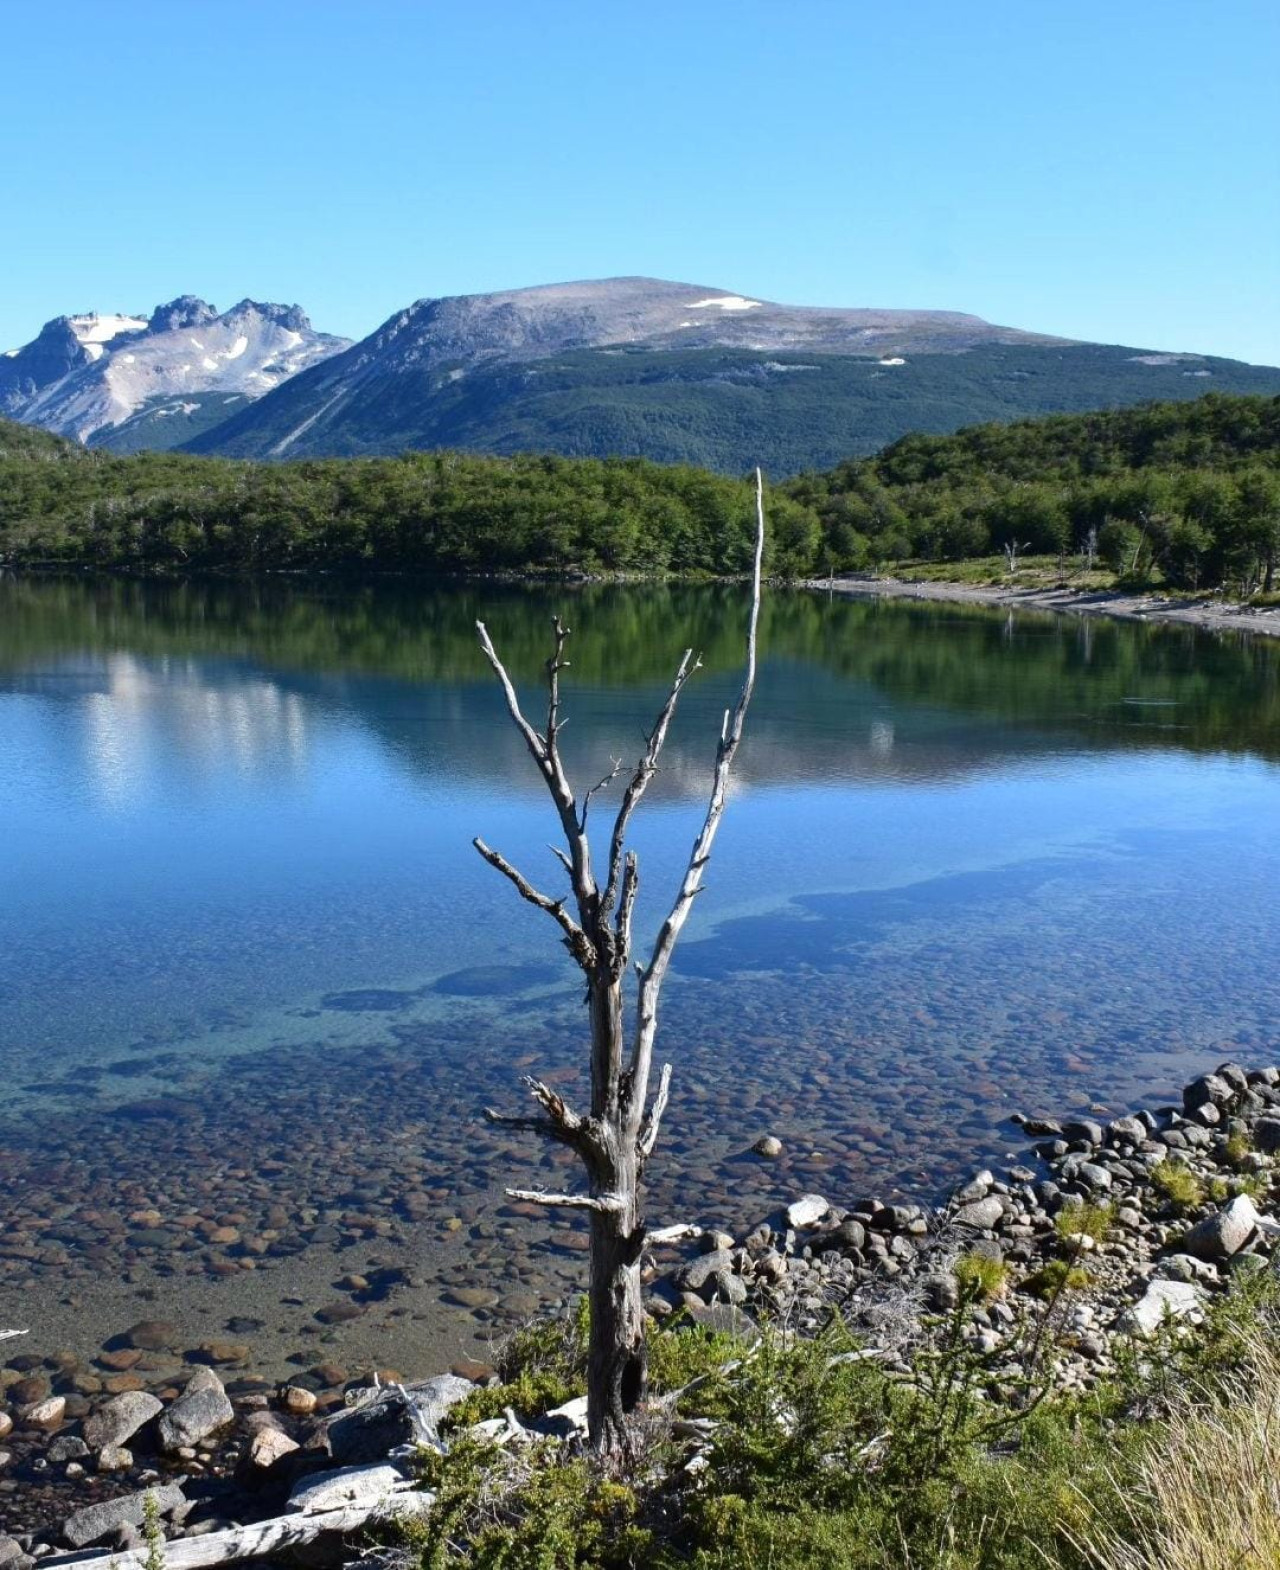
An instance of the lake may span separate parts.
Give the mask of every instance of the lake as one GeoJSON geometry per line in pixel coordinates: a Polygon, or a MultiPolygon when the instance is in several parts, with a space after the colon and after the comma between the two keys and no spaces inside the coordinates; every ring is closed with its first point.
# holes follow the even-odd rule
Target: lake
{"type": "MultiPolygon", "coordinates": [[[[583,1281],[581,1223],[507,1204],[501,1186],[574,1182],[570,1160],[482,1122],[485,1105],[520,1111],[523,1072],[585,1096],[582,994],[550,920],[526,905],[470,848],[477,833],[557,893],[551,808],[474,641],[481,616],[533,709],[553,610],[575,627],[564,693],[568,765],[583,786],[637,752],[684,647],[702,650],[704,668],[684,698],[660,775],[637,820],[642,940],[665,914],[702,812],[721,713],[737,694],[746,608],[741,588],[289,583],[159,584],[2,578],[0,589],[0,1319],[88,1362],[135,1319],[172,1320],[174,1342],[131,1375],[155,1383],[201,1342],[245,1377],[390,1365],[417,1376],[488,1348],[514,1322],[583,1281]]],[[[1157,626],[773,591],[763,607],[761,677],[716,854],[667,987],[658,1056],[675,1064],[672,1101],[650,1174],[650,1220],[745,1223],[801,1192],[935,1198],[970,1168],[1022,1148],[1010,1113],[1123,1110],[1232,1055],[1251,1065],[1276,1057],[1280,904],[1280,645],[1157,626]],[[765,1132],[786,1146],[774,1164],[749,1154],[765,1132]]]]}

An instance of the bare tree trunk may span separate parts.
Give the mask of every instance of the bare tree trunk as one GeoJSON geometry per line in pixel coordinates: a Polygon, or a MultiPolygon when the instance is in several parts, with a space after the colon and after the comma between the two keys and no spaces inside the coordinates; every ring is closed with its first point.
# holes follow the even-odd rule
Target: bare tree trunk
{"type": "Polygon", "coordinates": [[[591,1032],[591,1110],[582,1118],[549,1087],[529,1077],[524,1081],[541,1109],[540,1115],[512,1117],[486,1109],[489,1120],[532,1130],[576,1150],[587,1172],[587,1192],[563,1194],[511,1189],[512,1197],[589,1213],[591,1246],[588,1420],[591,1442],[601,1452],[627,1449],[629,1415],[646,1395],[647,1364],[640,1268],[646,1233],[641,1203],[643,1169],[654,1148],[669,1092],[671,1065],[663,1065],[655,1095],[649,1093],[660,993],[676,943],[694,903],[727,800],[727,785],[754,686],[764,538],[763,481],[756,470],[756,534],[746,673],[737,705],[723,717],[707,810],[676,897],[645,966],[639,965],[634,1027],[628,1051],[623,984],[631,959],[632,917],[638,886],[638,858],[625,847],[631,817],[655,773],[679,696],[701,663],[686,649],[660,714],[626,786],[613,825],[603,888],[595,877],[586,825],[592,799],[622,773],[621,759],[577,802],[559,756],[559,682],[569,630],[555,617],[553,653],[547,663],[548,703],[544,730],[539,732],[525,719],[515,689],[481,622],[476,624],[482,648],[503,689],[508,709],[547,785],[559,818],[566,849],[552,848],[570,883],[570,893],[557,899],[540,892],[499,853],[477,838],[474,846],[527,900],[553,917],[586,980],[591,1032]]]}

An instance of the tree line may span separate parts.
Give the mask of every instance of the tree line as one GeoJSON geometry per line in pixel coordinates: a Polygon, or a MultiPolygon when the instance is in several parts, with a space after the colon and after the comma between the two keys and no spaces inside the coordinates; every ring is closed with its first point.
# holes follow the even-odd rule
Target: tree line
{"type": "Polygon", "coordinates": [[[971,428],[949,436],[907,436],[870,458],[845,463],[825,474],[800,476],[789,488],[791,497],[818,512],[830,568],[839,570],[898,560],[959,561],[1006,551],[1100,560],[1124,580],[1190,588],[1226,586],[1246,594],[1273,590],[1280,545],[1280,398],[1207,395],[1199,400],[971,428]]]}
{"type": "MultiPolygon", "coordinates": [[[[333,570],[546,573],[742,574],[750,565],[754,507],[748,482],[684,465],[661,465],[640,459],[480,456],[449,452],[266,463],[153,452],[122,456],[82,448],[0,421],[0,560],[13,566],[60,565],[174,573],[333,570]]],[[[768,572],[787,578],[872,569],[910,560],[958,562],[1008,550],[1101,563],[1126,581],[1271,593],[1280,554],[1280,398],[1210,394],[1198,400],[973,427],[949,436],[908,435],[875,455],[785,482],[773,494],[768,572]]]]}

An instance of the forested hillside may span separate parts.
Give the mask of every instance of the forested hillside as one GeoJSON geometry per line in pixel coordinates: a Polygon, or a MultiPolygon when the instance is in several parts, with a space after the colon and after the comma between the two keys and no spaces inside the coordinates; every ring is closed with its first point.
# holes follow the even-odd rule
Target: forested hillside
{"type": "Polygon", "coordinates": [[[1210,395],[1196,401],[971,428],[947,437],[907,436],[871,458],[844,463],[828,473],[802,476],[787,487],[788,495],[819,513],[823,549],[836,570],[909,559],[957,561],[1001,551],[1011,543],[1021,551],[1062,556],[1094,553],[1114,571],[1136,581],[1152,577],[1181,588],[1226,584],[1247,593],[1260,586],[1271,591],[1280,547],[1280,399],[1210,395]]]}
{"type": "MultiPolygon", "coordinates": [[[[76,449],[47,435],[0,422],[0,560],[16,565],[75,564],[145,571],[238,570],[622,571],[723,574],[748,566],[754,527],[754,495],[749,483],[682,466],[666,467],[644,461],[416,454],[394,459],[342,459],[265,464],[156,453],[122,456],[76,449]]],[[[793,575],[807,571],[817,552],[818,521],[810,510],[779,494],[772,505],[771,557],[774,572],[793,575]]]]}
{"type": "MultiPolygon", "coordinates": [[[[734,573],[746,566],[752,527],[752,490],[749,481],[645,461],[429,454],[268,464],[149,452],[125,457],[85,451],[27,428],[0,423],[0,560],[16,566],[67,564],[147,571],[365,570],[734,573]]],[[[952,436],[906,436],[872,458],[850,461],[827,473],[803,475],[774,489],[770,503],[770,569],[782,576],[869,569],[907,560],[957,561],[999,553],[1007,546],[1068,560],[1095,558],[1129,580],[1250,592],[1273,589],[1280,548],[1280,398],[1209,395],[1197,401],[969,428],[952,436]]]]}

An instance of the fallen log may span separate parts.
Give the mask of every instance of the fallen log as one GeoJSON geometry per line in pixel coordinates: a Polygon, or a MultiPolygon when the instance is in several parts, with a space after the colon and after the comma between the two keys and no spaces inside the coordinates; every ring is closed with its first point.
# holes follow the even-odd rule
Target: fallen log
{"type": "MultiPolygon", "coordinates": [[[[165,1570],[210,1570],[215,1567],[262,1559],[315,1541],[328,1534],[347,1535],[368,1527],[426,1516],[434,1502],[434,1494],[408,1489],[372,1503],[310,1513],[299,1512],[158,1545],[165,1570]]],[[[130,1551],[97,1550],[50,1556],[40,1562],[43,1570],[64,1566],[103,1566],[105,1570],[146,1570],[152,1550],[145,1547],[130,1551]]]]}

